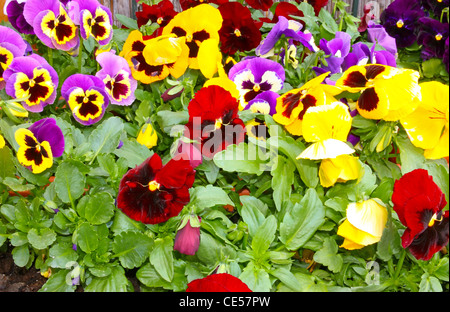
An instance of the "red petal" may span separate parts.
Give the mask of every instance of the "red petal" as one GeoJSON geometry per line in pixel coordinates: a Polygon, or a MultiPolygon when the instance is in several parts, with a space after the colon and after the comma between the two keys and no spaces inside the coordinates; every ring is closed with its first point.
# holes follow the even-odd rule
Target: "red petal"
{"type": "Polygon", "coordinates": [[[166,188],[171,189],[176,188],[180,188],[184,186],[191,187],[193,182],[191,176],[195,174],[195,172],[190,164],[188,158],[179,158],[177,159],[171,159],[156,175],[155,180],[166,188]]]}
{"type": "Polygon", "coordinates": [[[202,279],[198,279],[193,281],[189,283],[186,292],[251,292],[247,285],[238,278],[226,273],[222,273],[218,274],[213,274],[206,277],[202,279]]]}

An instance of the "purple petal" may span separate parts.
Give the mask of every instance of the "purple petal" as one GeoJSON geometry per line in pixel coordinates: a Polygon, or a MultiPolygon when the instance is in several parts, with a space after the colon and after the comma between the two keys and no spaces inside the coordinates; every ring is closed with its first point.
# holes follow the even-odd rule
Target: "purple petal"
{"type": "Polygon", "coordinates": [[[57,16],[59,15],[60,3],[58,0],[29,0],[25,3],[24,10],[24,14],[23,14],[27,22],[31,25],[33,25],[35,20],[39,14],[43,11],[50,10],[54,12],[56,17],[57,16]]]}
{"type": "Polygon", "coordinates": [[[280,80],[284,82],[285,78],[285,73],[284,69],[281,64],[271,60],[259,57],[255,57],[253,58],[249,58],[237,63],[230,69],[229,73],[229,77],[232,81],[236,75],[244,70],[250,70],[254,77],[256,83],[260,83],[263,75],[268,71],[272,71],[278,76],[280,80]]]}
{"type": "Polygon", "coordinates": [[[264,106],[264,107],[268,106],[269,110],[269,114],[272,115],[276,113],[276,109],[277,99],[279,96],[279,94],[275,92],[271,91],[265,91],[265,92],[258,94],[255,98],[251,100],[245,108],[246,109],[251,109],[254,104],[255,108],[259,106],[264,106]]]}
{"type": "Polygon", "coordinates": [[[130,73],[131,73],[128,63],[124,58],[115,54],[115,52],[105,52],[98,55],[96,59],[102,68],[96,75],[96,76],[100,78],[100,76],[104,78],[107,75],[113,77],[121,70],[125,70],[130,73]]]}
{"type": "Polygon", "coordinates": [[[91,75],[79,74],[74,74],[66,79],[63,84],[61,88],[61,95],[67,100],[70,93],[70,89],[77,87],[81,88],[85,91],[94,86],[99,88],[102,89],[104,88],[104,83],[100,79],[96,77],[91,75]]]}
{"type": "Polygon", "coordinates": [[[8,49],[15,57],[19,56],[23,56],[27,47],[26,43],[20,35],[20,34],[9,28],[4,26],[0,26],[0,45],[8,49]],[[9,49],[8,47],[9,44],[9,49]]]}
{"type": "Polygon", "coordinates": [[[59,126],[57,126],[55,119],[51,118],[45,118],[36,122],[28,128],[34,134],[36,138],[39,142],[48,141],[50,145],[52,151],[53,157],[60,157],[64,153],[65,143],[63,133],[59,126]]]}

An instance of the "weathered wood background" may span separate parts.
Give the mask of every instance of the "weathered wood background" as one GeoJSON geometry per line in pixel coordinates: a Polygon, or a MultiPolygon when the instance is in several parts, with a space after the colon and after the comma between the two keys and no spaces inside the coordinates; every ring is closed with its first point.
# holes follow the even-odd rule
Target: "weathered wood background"
{"type": "MultiPolygon", "coordinates": [[[[111,11],[117,14],[117,13],[131,17],[133,17],[133,13],[137,10],[139,10],[139,6],[137,5],[135,0],[98,0],[105,5],[111,8],[111,11]]],[[[378,16],[393,0],[345,0],[349,5],[348,12],[354,12],[357,17],[363,16],[363,11],[364,5],[369,2],[376,3],[375,7],[377,7],[374,13],[378,16]],[[357,7],[353,8],[355,4],[357,7]]],[[[329,4],[327,6],[328,10],[332,11],[335,1],[329,0],[329,4]]],[[[180,8],[178,0],[172,0],[176,8],[180,8]]],[[[280,2],[284,0],[278,1],[275,0],[275,2],[280,2]]]]}

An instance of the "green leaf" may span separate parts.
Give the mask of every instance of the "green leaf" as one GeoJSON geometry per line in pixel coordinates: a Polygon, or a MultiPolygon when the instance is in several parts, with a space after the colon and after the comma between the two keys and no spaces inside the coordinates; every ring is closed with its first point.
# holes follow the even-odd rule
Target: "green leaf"
{"type": "Polygon", "coordinates": [[[265,171],[270,170],[269,158],[269,154],[264,152],[257,146],[251,143],[243,142],[237,145],[234,144],[229,146],[224,150],[218,153],[214,157],[214,163],[220,168],[229,172],[237,172],[261,175],[265,171]]]}
{"type": "Polygon", "coordinates": [[[90,196],[90,197],[88,202],[84,209],[84,217],[92,224],[96,225],[105,223],[109,221],[113,217],[115,208],[114,201],[113,197],[109,193],[105,192],[100,192],[90,196]]]}
{"type": "Polygon", "coordinates": [[[52,229],[48,228],[42,228],[38,229],[34,228],[28,232],[27,237],[27,238],[29,242],[34,248],[39,249],[44,249],[51,245],[56,239],[56,234],[52,229]]]}
{"type": "Polygon", "coordinates": [[[24,245],[16,247],[13,248],[11,253],[15,264],[20,267],[25,267],[29,261],[30,259],[30,252],[27,244],[24,245]]]}
{"type": "Polygon", "coordinates": [[[114,17],[124,26],[125,26],[130,29],[135,29],[133,30],[139,29],[138,26],[137,22],[136,20],[124,15],[120,14],[115,14],[114,17]]]}
{"type": "Polygon", "coordinates": [[[97,233],[97,232],[93,226],[86,222],[80,224],[77,230],[75,235],[77,244],[81,249],[82,250],[87,253],[90,253],[98,248],[99,244],[99,239],[97,233]]]}
{"type": "Polygon", "coordinates": [[[442,292],[442,287],[441,283],[437,277],[431,276],[427,273],[424,273],[421,278],[421,281],[419,285],[419,292],[442,292]]]}
{"type": "Polygon", "coordinates": [[[187,123],[189,119],[189,113],[186,111],[179,111],[175,112],[167,110],[162,110],[158,112],[157,113],[157,120],[160,126],[160,127],[165,133],[170,134],[172,129],[172,127],[179,125],[183,125],[187,123]]]}
{"type": "Polygon", "coordinates": [[[77,252],[73,249],[71,244],[58,243],[51,247],[49,251],[49,261],[48,265],[54,268],[60,268],[65,269],[68,263],[78,260],[78,256],[77,252]]]}
{"type": "Polygon", "coordinates": [[[80,197],[84,193],[85,181],[85,175],[81,173],[78,167],[69,162],[62,162],[58,167],[55,174],[54,186],[57,194],[60,199],[65,203],[71,203],[80,197]]]}
{"type": "Polygon", "coordinates": [[[151,252],[150,257],[150,263],[154,266],[156,270],[161,276],[165,281],[171,282],[173,278],[174,274],[173,259],[173,240],[167,237],[163,238],[159,238],[155,240],[154,248],[151,252]]]}
{"type": "Polygon", "coordinates": [[[254,253],[254,258],[258,258],[262,257],[269,248],[271,243],[275,240],[275,233],[277,229],[277,220],[274,215],[270,215],[261,225],[256,232],[254,238],[253,236],[251,245],[254,253]]]}
{"type": "Polygon", "coordinates": [[[265,270],[261,268],[257,268],[251,261],[244,269],[242,273],[238,278],[243,282],[254,292],[269,292],[271,289],[271,283],[269,275],[265,270]]]}
{"type": "Polygon", "coordinates": [[[421,168],[425,162],[425,158],[423,153],[423,149],[414,146],[406,135],[398,135],[396,138],[396,143],[400,151],[400,158],[402,175],[403,174],[407,173],[415,169],[421,168]]]}
{"type": "Polygon", "coordinates": [[[280,267],[273,270],[269,273],[277,278],[284,284],[294,291],[298,292],[302,291],[302,287],[300,283],[296,278],[292,272],[287,269],[283,267],[280,267]]]}
{"type": "Polygon", "coordinates": [[[122,119],[118,117],[111,117],[104,121],[94,130],[93,130],[88,139],[90,146],[90,150],[94,152],[94,156],[91,160],[95,159],[98,154],[103,153],[107,154],[113,152],[117,149],[124,126],[122,119]]]}
{"type": "Polygon", "coordinates": [[[295,204],[291,211],[286,214],[280,226],[280,239],[286,246],[287,250],[296,250],[299,248],[309,240],[324,221],[325,213],[324,207],[315,189],[308,189],[305,194],[300,203],[295,204]]]}
{"type": "Polygon", "coordinates": [[[3,184],[4,184],[7,186],[12,190],[16,192],[22,192],[31,190],[35,188],[36,187],[32,184],[23,184],[21,183],[26,181],[22,179],[20,180],[14,177],[5,177],[3,180],[3,184]]]}
{"type": "Polygon", "coordinates": [[[377,244],[377,254],[383,261],[387,261],[391,259],[393,255],[403,249],[401,245],[401,239],[397,229],[393,223],[394,222],[388,222],[385,229],[383,231],[382,236],[380,240],[377,244]]]}
{"type": "Polygon", "coordinates": [[[134,139],[128,139],[123,141],[123,146],[119,149],[115,149],[113,153],[119,157],[125,159],[129,168],[133,168],[138,165],[144,162],[148,157],[152,156],[153,152],[145,146],[141,144],[134,139]]]}
{"type": "Polygon", "coordinates": [[[112,245],[113,251],[116,257],[119,257],[120,264],[125,268],[130,269],[141,266],[144,262],[149,257],[152,244],[152,240],[146,235],[142,233],[133,231],[125,231],[127,232],[122,232],[114,238],[114,241],[112,245]]]}
{"type": "Polygon", "coordinates": [[[240,214],[244,222],[247,224],[250,236],[255,236],[257,230],[262,224],[265,220],[265,214],[268,208],[267,205],[258,199],[252,196],[243,196],[240,198],[243,205],[240,210],[240,214]]]}
{"type": "Polygon", "coordinates": [[[323,243],[322,248],[317,251],[314,255],[314,261],[322,264],[328,267],[329,270],[335,273],[339,272],[343,265],[343,259],[341,255],[337,253],[338,251],[338,245],[333,237],[327,237],[323,243]]]}
{"type": "Polygon", "coordinates": [[[76,288],[76,286],[68,282],[68,274],[70,274],[70,270],[61,270],[54,273],[53,273],[42,287],[38,292],[74,292],[76,288]]]}
{"type": "Polygon", "coordinates": [[[5,146],[2,148],[0,148],[0,179],[4,179],[6,177],[14,177],[15,172],[15,168],[13,159],[13,155],[9,147],[5,146]]]}
{"type": "Polygon", "coordinates": [[[94,277],[89,285],[87,285],[84,289],[85,292],[125,292],[129,291],[132,287],[125,274],[125,270],[119,265],[111,266],[111,273],[104,277],[94,277]]]}
{"type": "Polygon", "coordinates": [[[281,156],[277,156],[274,167],[272,168],[272,172],[273,180],[272,178],[273,197],[277,210],[280,211],[284,203],[289,201],[293,183],[294,183],[294,174],[295,166],[290,160],[285,158],[281,156]]]}
{"type": "Polygon", "coordinates": [[[199,186],[194,188],[190,190],[191,196],[191,203],[201,209],[208,208],[212,207],[216,205],[230,205],[234,206],[234,204],[231,200],[228,195],[224,190],[219,187],[213,186],[209,184],[205,186],[199,186]]]}

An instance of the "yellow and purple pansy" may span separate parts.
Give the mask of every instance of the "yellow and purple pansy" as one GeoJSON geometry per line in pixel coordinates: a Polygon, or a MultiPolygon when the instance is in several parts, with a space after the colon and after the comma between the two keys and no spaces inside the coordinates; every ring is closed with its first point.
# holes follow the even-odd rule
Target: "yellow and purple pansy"
{"type": "Polygon", "coordinates": [[[33,26],[36,36],[47,46],[51,48],[66,51],[70,53],[76,54],[79,46],[78,28],[77,27],[70,17],[63,4],[57,0],[28,0],[24,7],[24,18],[29,24],[33,26]]]}
{"type": "Polygon", "coordinates": [[[20,163],[36,174],[40,173],[53,166],[53,158],[63,156],[65,145],[64,137],[62,131],[56,123],[56,120],[52,118],[44,118],[32,124],[28,129],[24,128],[17,129],[15,133],[15,139],[19,146],[17,153],[17,157],[20,163]]]}
{"type": "Polygon", "coordinates": [[[24,108],[31,112],[42,112],[45,106],[54,102],[56,97],[56,92],[58,85],[58,76],[55,70],[47,62],[44,58],[35,54],[14,58],[9,67],[3,74],[6,84],[6,93],[12,97],[21,100],[24,108]]]}
{"type": "Polygon", "coordinates": [[[133,77],[127,61],[122,57],[117,55],[113,52],[105,52],[98,55],[96,59],[102,69],[96,73],[96,77],[100,78],[105,83],[105,89],[107,93],[111,104],[126,106],[131,105],[135,99],[134,92],[137,87],[137,82],[133,77]]]}
{"type": "Polygon", "coordinates": [[[109,103],[108,95],[105,90],[105,85],[103,81],[95,76],[82,74],[75,74],[66,79],[61,88],[61,93],[68,104],[76,121],[83,125],[89,126],[101,120],[109,103]]]}
{"type": "Polygon", "coordinates": [[[26,43],[23,39],[18,33],[13,30],[9,28],[4,26],[0,26],[0,90],[4,88],[6,83],[3,77],[3,73],[5,72],[12,62],[14,57],[19,57],[24,55],[27,47],[26,43]]]}

